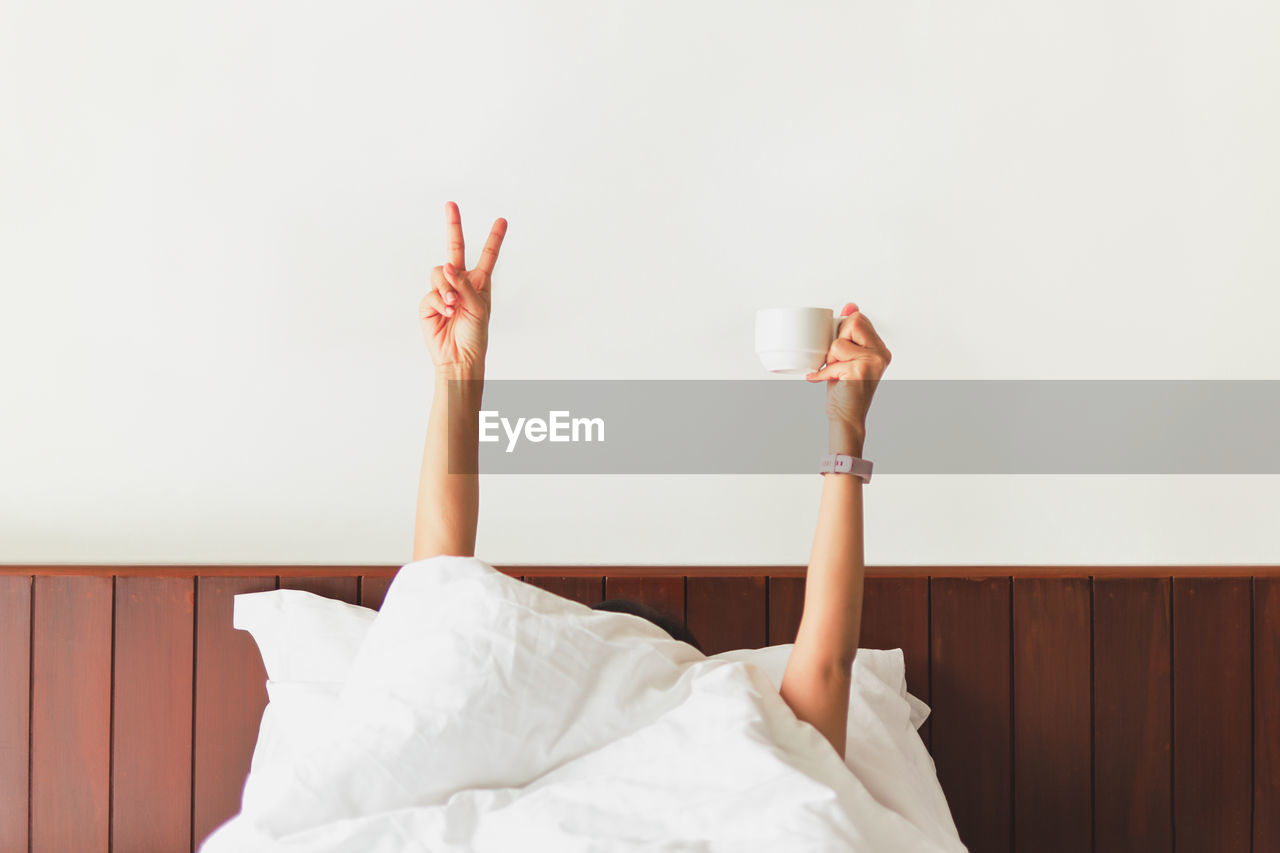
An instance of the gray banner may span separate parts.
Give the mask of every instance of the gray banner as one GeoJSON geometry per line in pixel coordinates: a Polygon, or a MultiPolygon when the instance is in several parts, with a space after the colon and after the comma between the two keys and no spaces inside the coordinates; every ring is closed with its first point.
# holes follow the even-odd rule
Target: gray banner
{"type": "MultiPolygon", "coordinates": [[[[1280,462],[1280,380],[890,380],[877,388],[868,422],[864,455],[875,463],[875,474],[1279,474],[1280,462]]],[[[797,380],[640,380],[538,381],[488,380],[484,386],[479,451],[479,472],[491,474],[793,474],[814,472],[828,445],[824,386],[797,380]]],[[[451,470],[462,470],[462,460],[451,460],[451,470]]]]}

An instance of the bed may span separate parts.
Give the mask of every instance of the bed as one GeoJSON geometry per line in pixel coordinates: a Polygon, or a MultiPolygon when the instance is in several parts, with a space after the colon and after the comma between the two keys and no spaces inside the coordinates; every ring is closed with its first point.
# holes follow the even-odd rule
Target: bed
{"type": "MultiPolygon", "coordinates": [[[[862,639],[867,648],[902,649],[908,688],[933,708],[919,735],[928,746],[961,837],[971,850],[1156,850],[1187,849],[1226,851],[1280,849],[1280,651],[1280,584],[1277,567],[934,567],[870,567],[862,639]]],[[[397,567],[167,567],[9,566],[0,580],[0,850],[190,850],[237,810],[267,697],[262,662],[252,638],[232,626],[233,597],[242,593],[289,587],[371,607],[379,606],[397,567]]],[[[682,616],[710,653],[785,643],[793,638],[803,594],[803,567],[525,567],[502,567],[508,575],[585,604],[606,596],[637,598],[682,616]]]]}

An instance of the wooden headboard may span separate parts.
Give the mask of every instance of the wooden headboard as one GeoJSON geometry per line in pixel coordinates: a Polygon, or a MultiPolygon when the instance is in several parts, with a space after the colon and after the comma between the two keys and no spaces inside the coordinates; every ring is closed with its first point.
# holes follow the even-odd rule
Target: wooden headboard
{"type": "MultiPolygon", "coordinates": [[[[861,644],[905,650],[909,689],[934,709],[921,734],[930,749],[962,837],[973,851],[1172,851],[1259,851],[1280,850],[1280,567],[925,567],[869,568],[861,644]]],[[[230,625],[236,593],[292,587],[377,608],[397,567],[176,567],[0,566],[0,852],[189,851],[237,808],[266,697],[262,664],[252,639],[230,625]]],[[[791,642],[801,613],[804,567],[543,567],[502,568],[533,584],[588,604],[606,597],[637,598],[683,618],[708,652],[791,642]]]]}

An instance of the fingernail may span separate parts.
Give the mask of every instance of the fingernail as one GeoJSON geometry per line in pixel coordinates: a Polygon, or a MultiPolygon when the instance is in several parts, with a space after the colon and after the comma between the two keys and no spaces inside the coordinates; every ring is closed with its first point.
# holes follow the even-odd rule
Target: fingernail
{"type": "Polygon", "coordinates": [[[445,271],[450,275],[456,275],[456,270],[451,262],[447,262],[444,266],[445,271]]]}
{"type": "Polygon", "coordinates": [[[444,299],[445,303],[453,304],[455,301],[456,303],[457,295],[455,291],[450,291],[445,294],[444,299]]]}
{"type": "Polygon", "coordinates": [[[449,317],[453,316],[455,312],[453,308],[446,306],[443,312],[445,316],[449,317]]]}

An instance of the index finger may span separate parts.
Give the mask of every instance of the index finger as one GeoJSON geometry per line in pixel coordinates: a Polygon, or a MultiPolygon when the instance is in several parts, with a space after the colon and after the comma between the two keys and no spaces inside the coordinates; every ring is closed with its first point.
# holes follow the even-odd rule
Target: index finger
{"type": "Polygon", "coordinates": [[[876,349],[885,349],[884,344],[868,318],[860,312],[856,311],[843,320],[837,337],[849,340],[861,346],[876,349]]]}
{"type": "Polygon", "coordinates": [[[449,259],[456,269],[465,270],[465,249],[459,209],[455,202],[449,201],[446,205],[447,235],[447,251],[449,259]]]}
{"type": "Polygon", "coordinates": [[[478,261],[476,269],[488,274],[492,274],[507,227],[507,221],[499,217],[494,223],[478,261]]]}

